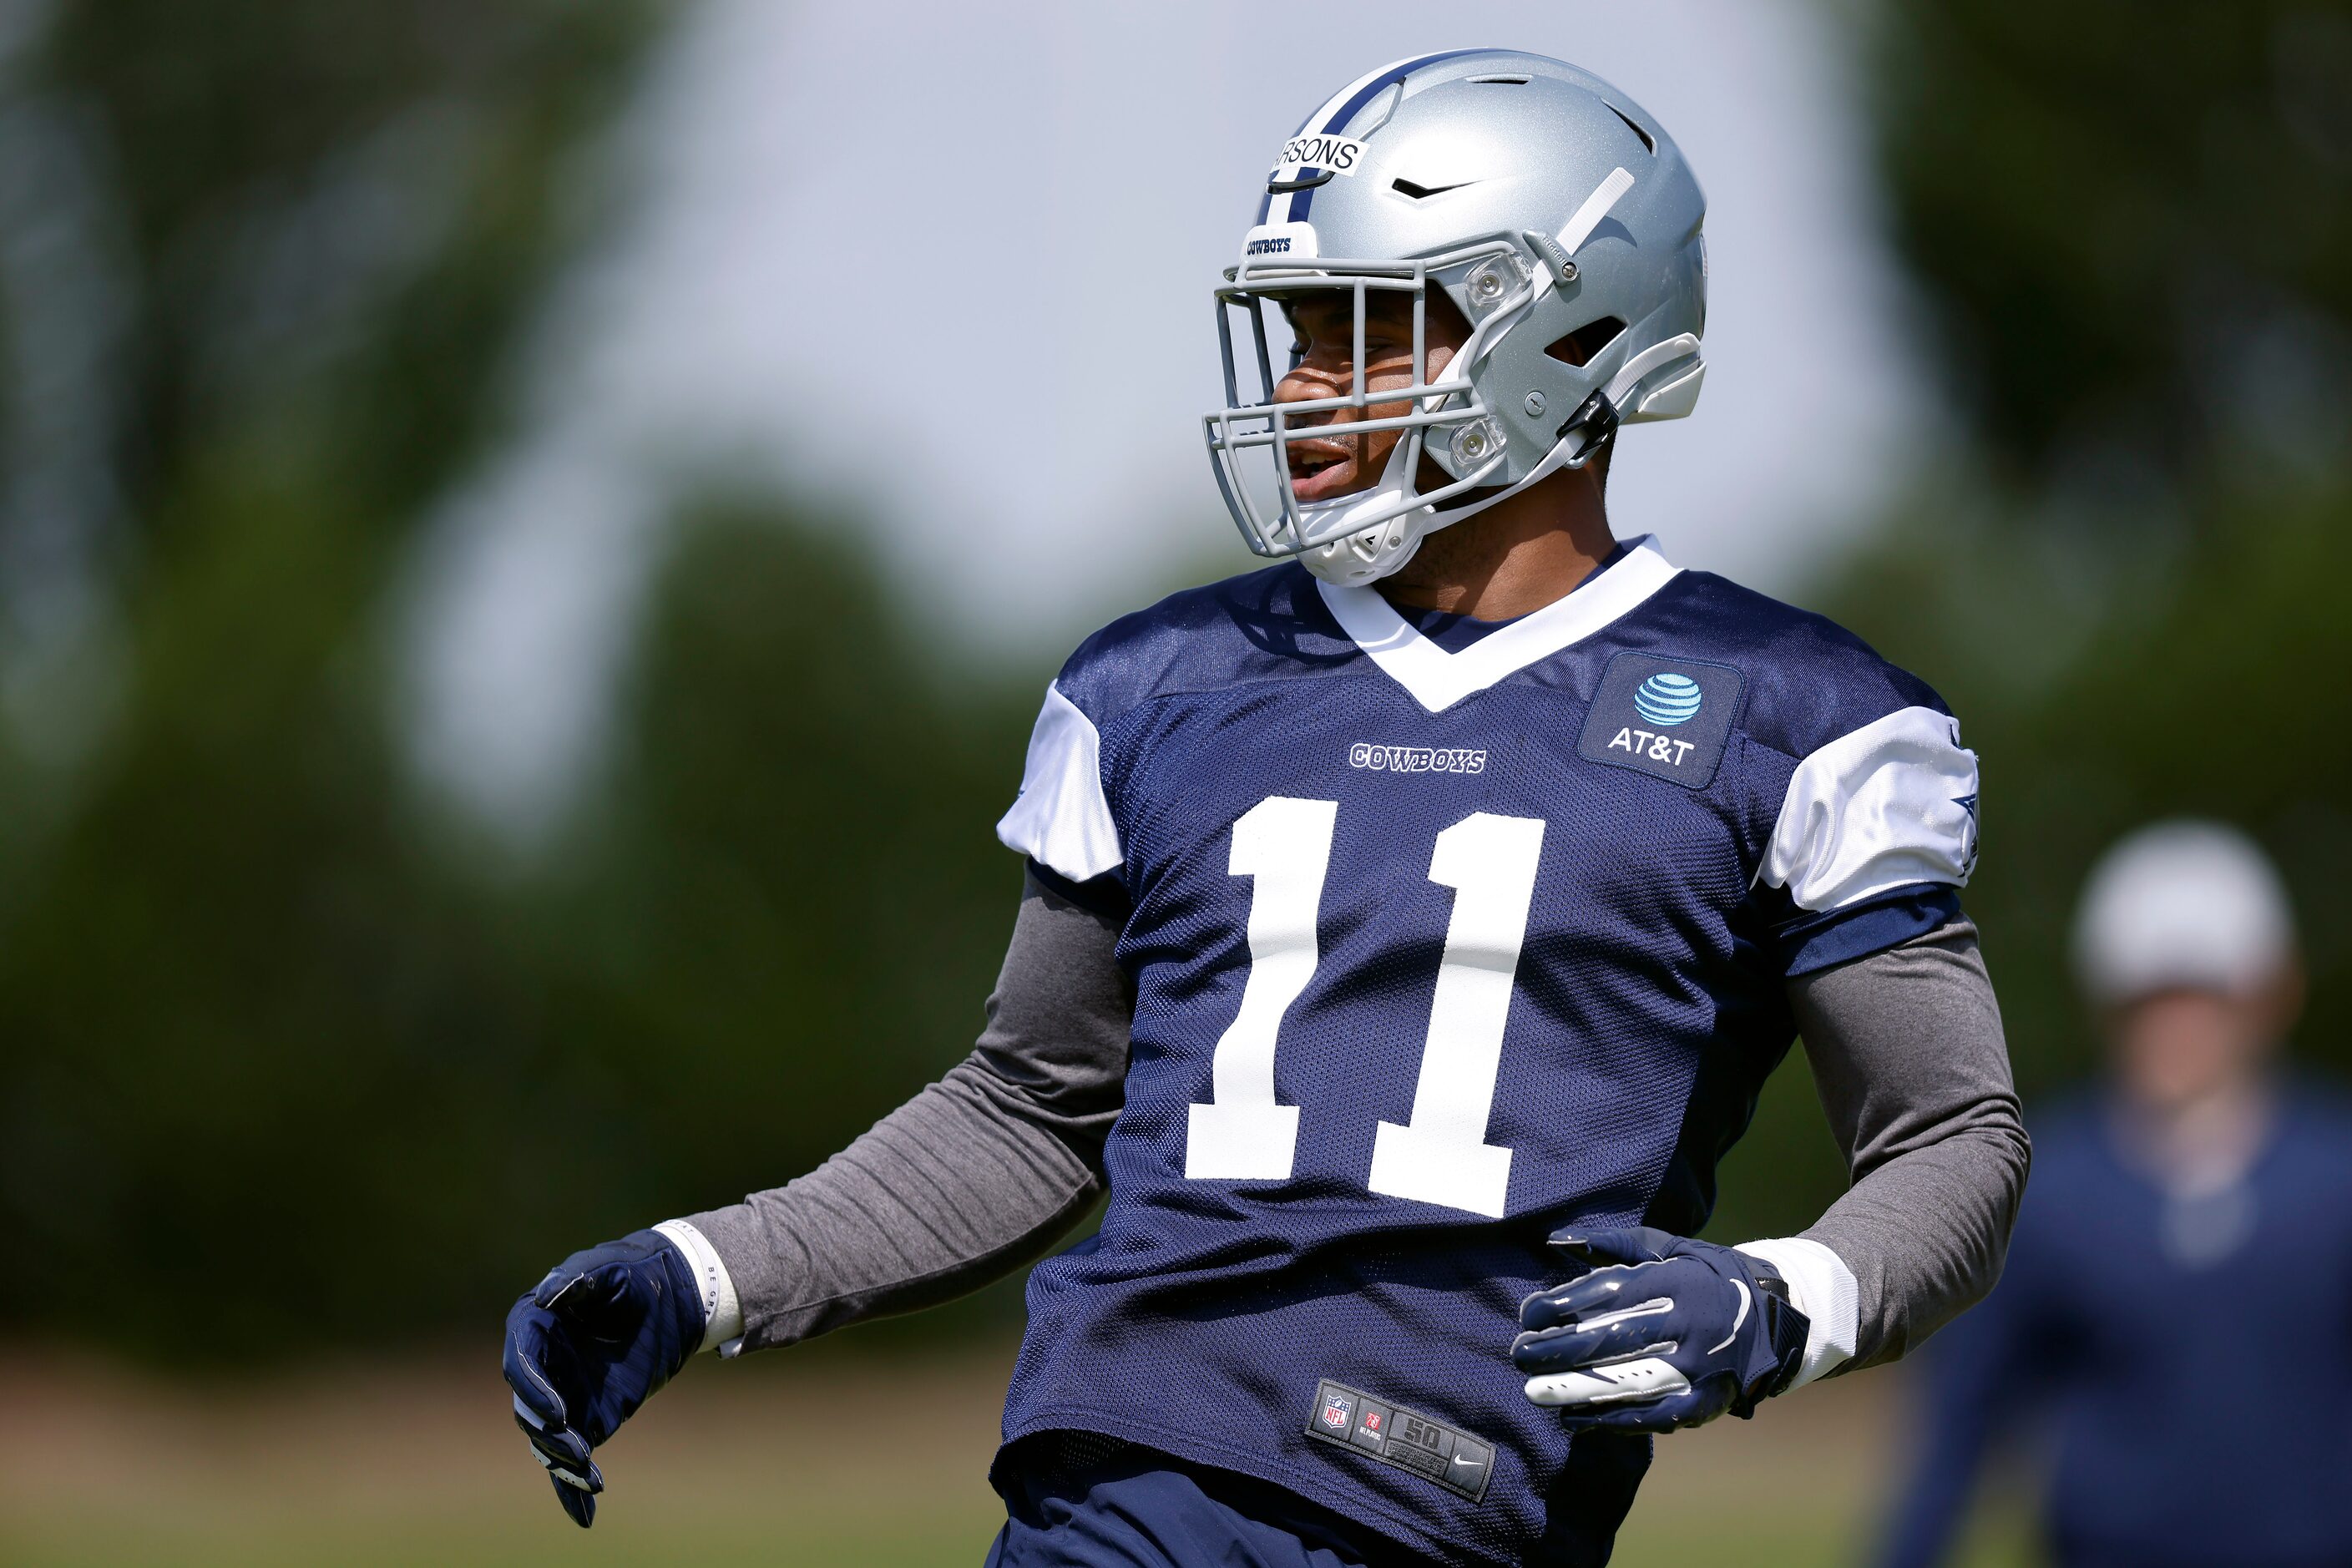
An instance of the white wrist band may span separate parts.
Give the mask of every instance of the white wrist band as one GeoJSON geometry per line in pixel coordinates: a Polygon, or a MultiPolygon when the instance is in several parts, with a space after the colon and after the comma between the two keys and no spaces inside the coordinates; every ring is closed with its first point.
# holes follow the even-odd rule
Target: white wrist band
{"type": "Polygon", "coordinates": [[[652,1227],[679,1247],[692,1268],[699,1287],[706,1327],[698,1352],[718,1349],[723,1354],[732,1353],[729,1347],[741,1338],[744,1329],[742,1311],[731,1278],[710,1243],[698,1229],[683,1220],[669,1220],[652,1227]]]}
{"type": "Polygon", "coordinates": [[[1790,1389],[1813,1381],[1853,1356],[1858,1341],[1859,1287],[1852,1270],[1831,1248],[1816,1241],[1797,1237],[1744,1243],[1735,1248],[1770,1265],[1789,1287],[1791,1305],[1808,1317],[1810,1331],[1803,1361],[1790,1389]]]}

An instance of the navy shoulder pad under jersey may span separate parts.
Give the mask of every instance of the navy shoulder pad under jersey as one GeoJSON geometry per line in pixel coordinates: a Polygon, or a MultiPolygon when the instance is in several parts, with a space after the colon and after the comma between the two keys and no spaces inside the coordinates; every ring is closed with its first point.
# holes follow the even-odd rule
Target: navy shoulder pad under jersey
{"type": "Polygon", "coordinates": [[[1006,1413],[1006,1439],[1059,1428],[1105,1433],[1290,1487],[1445,1562],[1511,1563],[1605,1549],[1648,1452],[1632,1440],[1569,1441],[1555,1415],[1527,1404],[1506,1355],[1522,1296],[1555,1281],[1542,1238],[1570,1222],[1698,1229],[1714,1200],[1714,1170],[1792,1038],[1787,977],[1904,942],[1952,917],[1975,850],[1976,763],[1936,694],[1829,623],[1667,561],[1643,540],[1554,605],[1470,637],[1427,635],[1374,590],[1329,587],[1291,563],[1177,595],[1090,637],[1051,683],[1003,838],[1052,879],[1115,893],[1137,1003],[1125,1108],[1104,1151],[1110,1196],[1100,1233],[1032,1275],[1029,1330],[1006,1413]]]}

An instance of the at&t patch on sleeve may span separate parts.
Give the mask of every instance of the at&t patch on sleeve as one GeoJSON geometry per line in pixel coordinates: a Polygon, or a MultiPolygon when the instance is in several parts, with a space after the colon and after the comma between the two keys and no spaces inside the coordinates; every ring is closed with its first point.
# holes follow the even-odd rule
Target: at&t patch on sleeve
{"type": "Polygon", "coordinates": [[[1423,1477],[1477,1503],[1482,1500],[1491,1477],[1496,1450],[1492,1443],[1334,1381],[1320,1381],[1305,1431],[1309,1436],[1423,1477]]]}
{"type": "Polygon", "coordinates": [[[1580,733],[1578,754],[1588,761],[1631,769],[1696,789],[1710,784],[1719,765],[1744,689],[1744,675],[1731,666],[1627,651],[1617,654],[1607,667],[1580,733]]]}

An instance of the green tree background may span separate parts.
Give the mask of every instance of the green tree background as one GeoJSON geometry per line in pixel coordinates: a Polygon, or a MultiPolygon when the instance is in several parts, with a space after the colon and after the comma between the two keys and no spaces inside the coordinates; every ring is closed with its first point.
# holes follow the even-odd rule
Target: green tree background
{"type": "MultiPolygon", "coordinates": [[[[89,555],[90,629],[43,640],[40,509],[58,302],[11,270],[0,310],[8,359],[0,673],[0,1215],[17,1244],[0,1279],[0,1329],[90,1336],[162,1361],[272,1357],[319,1344],[478,1331],[539,1267],[582,1239],[697,1206],[813,1164],[965,1048],[1008,924],[1016,873],[988,832],[1016,772],[1038,672],[940,669],[919,657],[873,567],[790,500],[713,493],[684,509],[622,710],[615,762],[555,847],[523,869],[492,865],[412,795],[393,739],[384,610],[430,504],[499,443],[532,307],[597,229],[569,176],[611,123],[667,14],[652,5],[66,3],[0,74],[0,136],[54,153],[23,158],[35,210],[97,215],[56,243],[97,288],[110,499],[89,555]]],[[[2304,909],[2316,992],[2305,1054],[2340,1062],[2352,998],[2352,795],[2347,795],[2347,318],[2352,20],[2335,5],[1931,0],[1895,10],[1869,44],[1886,203],[1947,376],[1954,437],[1864,548],[1809,597],[1942,688],[1986,762],[1985,858],[1971,892],[2029,1090],[2050,1091],[2095,1059],[2064,981],[2064,930],[2080,873],[2110,836],[2154,814],[2198,810],[2246,824],[2279,855],[2304,909]]],[[[1842,1180],[1800,1066],[1781,1073],[1727,1175],[1723,1230],[1785,1231],[1832,1196],[1842,1180]]]]}
{"type": "MultiPolygon", "coordinates": [[[[1938,687],[1984,763],[1983,855],[1964,902],[1980,928],[2028,1107],[2097,1068],[2097,1043],[2067,978],[2067,938],[2076,889],[2096,854],[2133,826],[2175,813],[2218,816],[2252,831],[2278,861],[2298,904],[2314,995],[2295,1055],[2316,1071],[2352,1067],[2352,921],[2341,893],[2352,873],[2351,621],[2343,609],[2352,539],[2352,12],[2340,5],[2137,5],[2079,0],[2025,9],[1993,0],[1932,0],[1887,9],[1872,55],[1880,167],[1895,243],[1924,307],[1958,438],[1812,601],[1938,687]]],[[[1843,1178],[1799,1064],[1776,1075],[1752,1134],[1727,1163],[1717,1232],[1778,1235],[1836,1195],[1843,1178]]]]}

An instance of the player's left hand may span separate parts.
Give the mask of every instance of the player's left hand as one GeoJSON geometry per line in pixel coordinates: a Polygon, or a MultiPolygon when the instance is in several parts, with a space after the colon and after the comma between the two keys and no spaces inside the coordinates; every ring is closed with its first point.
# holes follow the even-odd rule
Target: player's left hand
{"type": "Polygon", "coordinates": [[[1810,1324],[1789,1301],[1785,1284],[1766,1262],[1735,1249],[1643,1227],[1561,1230],[1549,1239],[1577,1272],[1566,1284],[1528,1297],[1520,1308],[1523,1329],[1509,1352],[1517,1369],[1528,1375],[1525,1394],[1534,1404],[1561,1407],[1570,1426],[1655,1432],[1701,1425],[1726,1412],[1748,1418],[1759,1402],[1788,1386],[1802,1363],[1810,1324]]]}

